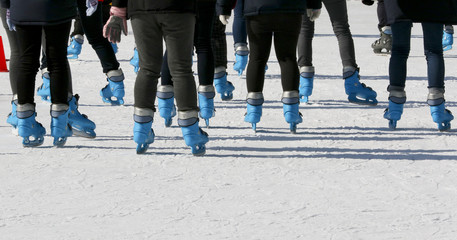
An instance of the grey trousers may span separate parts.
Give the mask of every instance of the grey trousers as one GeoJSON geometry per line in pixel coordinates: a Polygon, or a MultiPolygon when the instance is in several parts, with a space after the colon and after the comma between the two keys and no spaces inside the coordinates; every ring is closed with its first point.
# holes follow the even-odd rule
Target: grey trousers
{"type": "MultiPolygon", "coordinates": [[[[341,60],[342,60],[343,68],[350,67],[358,68],[356,63],[354,45],[348,22],[347,7],[346,0],[322,0],[323,3],[329,14],[333,29],[338,41],[341,60]]],[[[311,22],[305,13],[302,20],[302,24],[298,44],[298,66],[313,66],[312,61],[312,42],[314,35],[314,22],[311,22]]]]}
{"type": "Polygon", "coordinates": [[[196,86],[192,70],[192,55],[194,32],[196,18],[195,14],[187,13],[175,13],[165,14],[147,13],[149,14],[133,15],[131,22],[140,61],[139,64],[140,69],[137,76],[134,89],[134,97],[135,101],[134,106],[138,108],[147,108],[155,111],[154,103],[156,98],[157,86],[162,64],[163,54],[163,39],[165,42],[168,55],[168,63],[173,82],[174,90],[178,111],[184,112],[189,111],[198,111],[197,100],[196,86]]]}

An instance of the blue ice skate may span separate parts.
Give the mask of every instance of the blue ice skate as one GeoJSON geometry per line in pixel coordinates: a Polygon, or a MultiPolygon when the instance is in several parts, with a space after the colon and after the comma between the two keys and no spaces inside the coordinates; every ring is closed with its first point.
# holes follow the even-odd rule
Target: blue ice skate
{"type": "Polygon", "coordinates": [[[345,91],[348,96],[348,98],[349,102],[364,105],[370,105],[375,106],[378,102],[376,98],[377,96],[376,92],[371,88],[367,86],[363,83],[360,83],[359,79],[359,75],[358,71],[354,71],[354,72],[351,76],[347,77],[345,77],[345,91]]]}
{"type": "Polygon", "coordinates": [[[193,156],[200,156],[205,154],[206,153],[206,149],[205,144],[209,141],[208,134],[200,128],[197,121],[193,125],[182,127],[181,128],[183,136],[184,139],[187,146],[191,147],[192,151],[193,156]]]}
{"type": "Polygon", "coordinates": [[[86,114],[82,114],[78,111],[78,107],[79,95],[77,94],[72,97],[72,98],[69,103],[70,112],[69,119],[69,124],[71,125],[73,132],[74,135],[87,138],[95,138],[96,134],[94,130],[96,128],[96,124],[88,118],[86,114]]]}
{"type": "Polygon", "coordinates": [[[298,124],[303,122],[302,115],[299,111],[299,103],[291,104],[285,104],[284,102],[283,107],[284,116],[286,121],[286,122],[290,124],[290,129],[291,133],[295,134],[296,132],[297,126],[298,124]]]}
{"type": "Polygon", "coordinates": [[[451,121],[455,118],[454,117],[451,112],[451,111],[445,108],[445,104],[444,102],[439,105],[434,106],[430,106],[431,114],[432,117],[434,122],[437,123],[439,131],[446,131],[450,130],[451,126],[450,121],[451,121]]]}
{"type": "Polygon", "coordinates": [[[50,83],[50,77],[48,72],[44,72],[42,76],[43,83],[37,90],[37,95],[41,97],[43,101],[51,102],[50,83]]]}
{"type": "Polygon", "coordinates": [[[146,152],[150,144],[154,142],[154,138],[155,136],[154,132],[152,128],[152,121],[143,123],[135,122],[134,125],[134,136],[133,138],[135,143],[137,143],[137,147],[136,150],[137,154],[142,154],[146,152]]]}
{"type": "Polygon", "coordinates": [[[72,37],[70,41],[70,45],[67,48],[67,58],[70,59],[78,59],[78,55],[81,53],[82,47],[84,40],[83,36],[79,35],[76,35],[72,37]]]}
{"type": "Polygon", "coordinates": [[[119,70],[113,70],[108,72],[107,74],[108,78],[107,79],[108,83],[100,92],[102,99],[105,103],[108,103],[114,105],[121,105],[125,104],[123,98],[125,94],[124,87],[124,82],[123,84],[124,77],[123,73],[121,69],[117,69],[119,70]]]}
{"type": "Polygon", "coordinates": [[[34,147],[42,145],[44,141],[44,136],[46,132],[45,128],[40,123],[35,120],[36,114],[37,113],[32,113],[34,114],[29,117],[25,118],[18,118],[17,129],[18,127],[18,135],[22,137],[23,137],[23,143],[22,141],[24,147],[34,147]],[[31,136],[34,139],[30,139],[31,136]]]}
{"type": "Polygon", "coordinates": [[[389,104],[388,108],[385,109],[384,114],[384,118],[388,120],[389,120],[389,127],[390,129],[395,130],[397,126],[397,120],[398,122],[401,118],[403,111],[404,104],[402,103],[396,103],[391,100],[389,100],[389,104]]]}
{"type": "Polygon", "coordinates": [[[200,85],[198,88],[198,99],[200,111],[199,112],[200,117],[204,119],[207,127],[209,127],[209,119],[215,116],[214,99],[215,95],[214,86],[210,85],[200,85]]]}
{"type": "Polygon", "coordinates": [[[63,147],[66,142],[68,136],[69,138],[73,134],[71,125],[69,123],[70,108],[67,109],[69,110],[67,110],[62,113],[62,111],[51,111],[51,136],[54,137],[53,144],[54,146],[59,147],[63,147]]]}
{"type": "Polygon", "coordinates": [[[172,119],[175,115],[176,117],[176,108],[174,102],[174,97],[166,98],[168,99],[160,98],[158,96],[158,103],[159,113],[162,118],[164,118],[166,127],[170,127],[172,124],[172,119]]]}
{"type": "Polygon", "coordinates": [[[16,105],[15,101],[13,101],[11,102],[12,106],[12,110],[10,114],[9,112],[7,119],[7,123],[11,125],[14,128],[12,129],[17,129],[18,122],[18,118],[16,113],[17,109],[17,105],[16,105]]]}
{"type": "Polygon", "coordinates": [[[249,49],[247,48],[247,44],[245,43],[236,43],[235,46],[235,55],[234,70],[237,71],[239,76],[241,76],[246,67],[248,60],[249,49]]]}
{"type": "Polygon", "coordinates": [[[309,100],[309,96],[311,96],[312,95],[313,87],[314,76],[309,77],[305,77],[307,73],[302,73],[300,74],[300,78],[299,93],[300,101],[303,102],[307,103],[309,100]]]}
{"type": "Polygon", "coordinates": [[[231,82],[227,80],[227,73],[225,72],[218,72],[220,73],[215,73],[214,77],[214,84],[217,92],[221,95],[221,100],[226,101],[233,99],[233,92],[235,88],[231,82]]]}
{"type": "Polygon", "coordinates": [[[452,49],[453,41],[453,34],[448,33],[444,31],[443,32],[442,43],[443,51],[447,51],[452,49]]]}
{"type": "Polygon", "coordinates": [[[118,50],[118,47],[116,43],[111,43],[110,41],[110,43],[115,54],[117,54],[118,50]]]}
{"type": "Polygon", "coordinates": [[[248,103],[247,104],[247,113],[246,113],[244,121],[247,122],[251,123],[252,127],[252,128],[256,133],[256,124],[261,121],[260,120],[262,115],[262,105],[252,105],[248,103]]]}
{"type": "Polygon", "coordinates": [[[134,54],[132,58],[131,58],[129,63],[134,67],[134,72],[137,73],[138,73],[139,69],[139,58],[137,48],[134,48],[134,54]]]}

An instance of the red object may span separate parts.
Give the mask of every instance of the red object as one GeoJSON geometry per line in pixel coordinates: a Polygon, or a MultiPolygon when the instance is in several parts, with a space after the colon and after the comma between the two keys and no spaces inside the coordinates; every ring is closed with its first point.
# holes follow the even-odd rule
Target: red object
{"type": "Polygon", "coordinates": [[[7,68],[5,55],[4,50],[2,38],[0,35],[0,72],[9,72],[7,68]]]}

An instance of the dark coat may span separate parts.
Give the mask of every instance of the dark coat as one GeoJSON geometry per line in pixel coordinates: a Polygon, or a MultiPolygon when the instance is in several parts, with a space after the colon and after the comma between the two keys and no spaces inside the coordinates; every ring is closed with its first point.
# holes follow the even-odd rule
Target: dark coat
{"type": "Polygon", "coordinates": [[[154,13],[196,13],[196,0],[113,0],[112,5],[118,7],[127,7],[129,17],[133,16],[137,14],[145,14],[153,12],[154,13]]]}
{"type": "Polygon", "coordinates": [[[398,0],[399,7],[406,16],[415,22],[434,22],[446,24],[457,24],[457,0],[398,0]]]}
{"type": "Polygon", "coordinates": [[[50,25],[64,23],[70,21],[75,17],[77,12],[76,7],[76,0],[1,0],[2,7],[10,9],[10,18],[12,22],[17,25],[50,25]]]}
{"type": "Polygon", "coordinates": [[[390,24],[401,21],[411,21],[403,12],[400,8],[398,4],[398,0],[384,0],[384,4],[387,17],[387,23],[390,24]]]}
{"type": "MultiPolygon", "coordinates": [[[[297,13],[304,14],[307,8],[314,9],[320,9],[322,6],[321,0],[237,0],[240,1],[244,1],[244,12],[243,10],[245,16],[253,16],[261,14],[282,13],[297,13]]],[[[235,0],[218,0],[216,9],[218,15],[231,15],[231,10],[234,5],[235,0]]]]}

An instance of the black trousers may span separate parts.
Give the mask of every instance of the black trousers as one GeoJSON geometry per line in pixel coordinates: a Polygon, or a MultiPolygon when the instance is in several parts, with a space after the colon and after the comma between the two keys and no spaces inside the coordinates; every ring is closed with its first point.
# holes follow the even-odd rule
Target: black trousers
{"type": "Polygon", "coordinates": [[[298,91],[299,83],[299,73],[297,64],[296,51],[302,15],[300,14],[266,14],[264,15],[252,16],[246,17],[248,38],[250,46],[250,54],[246,76],[248,92],[262,92],[264,87],[265,67],[270,55],[271,45],[273,39],[277,58],[281,69],[281,80],[283,91],[298,91]]]}
{"type": "Polygon", "coordinates": [[[214,57],[214,63],[215,67],[223,67],[227,68],[227,47],[226,36],[225,29],[226,31],[226,26],[221,23],[216,15],[214,15],[213,22],[213,28],[211,41],[213,49],[214,57]]]}
{"type": "Polygon", "coordinates": [[[0,12],[1,18],[3,26],[7,35],[10,47],[10,51],[9,72],[10,84],[12,92],[13,95],[17,94],[17,68],[19,64],[19,49],[17,43],[17,33],[14,31],[9,31],[9,27],[7,26],[6,19],[6,9],[2,8],[1,7],[0,12]]]}
{"type": "Polygon", "coordinates": [[[384,0],[378,0],[377,10],[378,22],[378,28],[380,32],[381,30],[384,26],[388,26],[390,24],[387,24],[387,17],[385,8],[384,4],[384,0]]]}
{"type": "Polygon", "coordinates": [[[67,43],[71,25],[71,21],[61,24],[46,26],[16,25],[18,49],[19,47],[19,63],[17,69],[17,91],[19,104],[34,104],[35,82],[36,75],[40,66],[40,57],[43,31],[45,35],[45,49],[50,77],[51,98],[52,104],[68,104],[68,91],[70,80],[67,78],[71,75],[67,57],[67,43]]]}
{"type": "MultiPolygon", "coordinates": [[[[214,67],[214,57],[213,50],[211,44],[211,40],[213,24],[213,21],[215,13],[215,2],[207,2],[203,1],[198,3],[197,14],[194,37],[194,44],[196,51],[197,55],[198,67],[198,73],[199,85],[213,85],[214,67]]],[[[165,52],[164,59],[161,74],[161,85],[173,85],[168,65],[167,52],[165,52]]]]}
{"type": "MultiPolygon", "coordinates": [[[[72,37],[79,34],[80,35],[84,35],[84,32],[82,24],[81,19],[78,12],[77,18],[76,16],[73,27],[73,31],[70,36],[71,37],[72,37]]],[[[103,24],[105,24],[109,18],[110,16],[110,11],[111,5],[103,3],[102,6],[102,12],[103,24]]]]}

